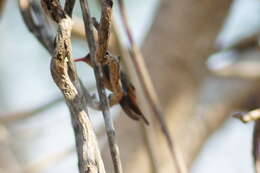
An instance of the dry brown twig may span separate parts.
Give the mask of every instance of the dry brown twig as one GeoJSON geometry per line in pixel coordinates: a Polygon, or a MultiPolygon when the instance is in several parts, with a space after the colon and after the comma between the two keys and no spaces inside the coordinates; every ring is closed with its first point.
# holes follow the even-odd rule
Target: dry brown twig
{"type": "MultiPolygon", "coordinates": [[[[102,159],[101,158],[96,139],[92,126],[88,117],[86,96],[85,98],[84,94],[84,90],[77,76],[75,68],[73,63],[72,56],[70,38],[72,23],[71,18],[64,12],[59,3],[59,1],[55,0],[56,1],[43,0],[42,3],[43,5],[47,5],[46,12],[50,12],[49,13],[51,17],[58,25],[58,29],[56,39],[56,45],[51,47],[55,49],[48,49],[52,56],[53,54],[51,69],[54,80],[62,92],[69,108],[71,113],[71,117],[76,139],[76,146],[78,155],[80,172],[99,172],[104,173],[105,171],[102,159]]],[[[37,35],[41,35],[39,30],[35,29],[35,26],[38,27],[37,23],[42,22],[40,26],[42,30],[44,30],[47,35],[42,34],[44,38],[49,36],[48,30],[50,29],[46,27],[46,20],[42,21],[34,21],[30,14],[31,10],[30,8],[31,6],[29,1],[24,0],[20,0],[20,6],[22,14],[26,13],[30,15],[30,17],[23,15],[25,19],[27,25],[31,23],[32,25],[27,26],[31,29],[30,26],[34,27],[33,34],[37,36],[37,35]]],[[[40,37],[37,37],[40,42],[44,45],[44,39],[40,37]]],[[[50,40],[50,45],[53,45],[50,40]]],[[[70,8],[72,12],[73,7],[70,8]]]]}
{"type": "Polygon", "coordinates": [[[133,66],[135,69],[138,75],[137,76],[139,82],[140,82],[144,96],[149,107],[149,110],[155,117],[158,120],[169,147],[171,154],[173,160],[176,168],[176,171],[180,173],[186,173],[187,169],[182,159],[180,154],[181,154],[176,148],[176,147],[173,142],[171,137],[166,123],[163,116],[155,91],[148,72],[144,62],[144,59],[139,49],[136,45],[133,38],[131,33],[130,28],[128,25],[127,17],[125,7],[123,0],[118,0],[121,17],[127,36],[130,46],[129,52],[133,66]]]}
{"type": "Polygon", "coordinates": [[[94,67],[94,72],[100,100],[101,106],[108,138],[109,145],[114,167],[116,173],[123,173],[120,157],[119,150],[115,137],[115,131],[111,115],[110,116],[109,105],[105,91],[105,89],[101,79],[102,79],[102,68],[100,62],[104,58],[106,51],[107,53],[107,48],[110,30],[110,25],[112,12],[112,8],[113,2],[110,0],[104,0],[102,6],[102,10],[100,28],[98,32],[98,41],[99,45],[96,49],[96,44],[94,36],[93,27],[93,23],[92,19],[90,15],[88,3],[84,0],[80,0],[81,9],[85,26],[85,30],[90,51],[90,55],[92,63],[94,67]]]}

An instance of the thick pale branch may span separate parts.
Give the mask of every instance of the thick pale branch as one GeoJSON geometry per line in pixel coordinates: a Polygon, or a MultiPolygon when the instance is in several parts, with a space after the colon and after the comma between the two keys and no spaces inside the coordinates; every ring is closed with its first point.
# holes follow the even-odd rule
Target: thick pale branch
{"type": "MultiPolygon", "coordinates": [[[[85,98],[84,94],[84,90],[77,76],[75,67],[73,63],[72,56],[71,44],[70,40],[72,27],[72,22],[70,17],[66,15],[61,6],[57,0],[53,1],[45,0],[41,0],[42,4],[45,11],[58,25],[58,29],[56,38],[54,46],[48,49],[53,56],[51,63],[51,70],[53,78],[55,82],[60,89],[64,96],[66,102],[70,110],[71,114],[72,123],[75,135],[76,141],[76,148],[77,148],[79,168],[81,173],[89,172],[90,173],[98,173],[96,172],[104,173],[105,171],[102,159],[101,158],[96,139],[92,126],[88,117],[86,96],[85,98]]],[[[32,20],[26,23],[27,25],[31,23],[38,23],[33,20],[31,13],[27,13],[29,16],[24,17],[28,20],[32,20]]],[[[37,36],[40,32],[36,29],[33,33],[37,36]]],[[[44,30],[48,31],[47,27],[43,25],[44,30]]],[[[44,44],[43,39],[40,38],[39,41],[44,44]]],[[[21,0],[20,3],[21,5],[21,1],[26,4],[25,0],[21,0]]],[[[27,12],[21,11],[23,13],[27,12]]],[[[29,1],[26,2],[29,4],[29,1]]],[[[31,11],[27,9],[29,12],[31,11]]]]}
{"type": "Polygon", "coordinates": [[[87,104],[81,87],[74,68],[72,63],[71,51],[70,38],[71,26],[72,24],[70,19],[68,17],[59,21],[59,27],[58,34],[56,38],[56,48],[54,56],[52,60],[51,66],[51,70],[53,78],[55,82],[58,86],[62,92],[65,98],[67,104],[70,109],[72,117],[72,122],[76,138],[77,151],[78,155],[80,172],[84,173],[87,172],[105,172],[102,160],[99,151],[95,136],[93,131],[92,126],[88,118],[88,114],[86,108],[87,104]]]}

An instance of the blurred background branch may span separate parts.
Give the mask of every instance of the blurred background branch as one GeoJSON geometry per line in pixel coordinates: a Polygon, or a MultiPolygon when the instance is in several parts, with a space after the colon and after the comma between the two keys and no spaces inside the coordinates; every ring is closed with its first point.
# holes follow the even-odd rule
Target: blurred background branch
{"type": "Polygon", "coordinates": [[[5,2],[5,0],[0,0],[0,16],[1,16],[4,8],[5,2]]]}

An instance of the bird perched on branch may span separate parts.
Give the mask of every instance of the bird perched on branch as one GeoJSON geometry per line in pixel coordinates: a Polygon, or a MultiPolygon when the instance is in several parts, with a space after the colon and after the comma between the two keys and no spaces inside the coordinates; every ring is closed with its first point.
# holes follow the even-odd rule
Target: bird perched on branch
{"type": "MultiPolygon", "coordinates": [[[[137,100],[134,86],[129,82],[124,72],[120,70],[120,67],[119,60],[115,57],[107,53],[104,59],[105,59],[104,64],[102,64],[102,68],[104,76],[103,75],[102,81],[104,85],[105,88],[111,91],[112,91],[112,93],[109,97],[109,102],[110,106],[112,106],[119,103],[126,114],[127,115],[131,118],[135,120],[140,120],[144,121],[148,126],[150,124],[141,111],[136,101],[137,100]]],[[[84,62],[93,67],[90,57],[89,53],[87,56],[74,60],[77,62],[84,62]]]]}

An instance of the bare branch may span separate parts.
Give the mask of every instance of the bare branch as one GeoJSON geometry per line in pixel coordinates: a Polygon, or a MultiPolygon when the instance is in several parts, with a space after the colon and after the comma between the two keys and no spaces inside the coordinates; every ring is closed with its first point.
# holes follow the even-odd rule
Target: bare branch
{"type": "MultiPolygon", "coordinates": [[[[88,117],[87,107],[87,103],[84,95],[84,91],[82,88],[76,73],[72,58],[72,54],[71,45],[70,39],[72,26],[72,22],[70,17],[66,15],[61,6],[57,0],[53,1],[45,0],[41,0],[43,7],[49,16],[58,24],[58,28],[54,50],[49,48],[49,53],[53,53],[53,57],[51,63],[51,70],[53,78],[55,82],[60,89],[63,94],[71,113],[71,118],[76,140],[76,145],[78,156],[79,162],[79,169],[81,173],[89,172],[90,173],[98,173],[96,172],[104,173],[105,171],[102,159],[101,158],[93,128],[88,117]]],[[[20,0],[24,2],[26,0],[20,0]]],[[[37,32],[33,33],[37,35],[37,32]]]]}
{"type": "Polygon", "coordinates": [[[131,60],[137,73],[137,76],[142,88],[143,93],[148,105],[151,112],[157,119],[158,120],[161,127],[163,133],[166,138],[171,154],[172,157],[176,167],[177,172],[182,173],[188,172],[187,171],[187,169],[183,162],[179,152],[174,144],[174,143],[171,138],[170,133],[159,105],[155,91],[148,72],[146,66],[144,62],[144,59],[139,49],[136,45],[133,38],[131,33],[130,28],[128,25],[125,7],[123,0],[118,0],[120,9],[121,17],[124,27],[125,30],[127,34],[128,40],[130,44],[131,48],[129,52],[131,56],[131,60]]]}
{"type": "Polygon", "coordinates": [[[90,55],[92,63],[94,67],[94,71],[100,100],[101,104],[101,107],[105,123],[109,144],[114,167],[116,173],[122,173],[122,167],[120,159],[119,150],[118,146],[116,143],[115,135],[115,131],[111,115],[110,116],[109,106],[107,98],[105,91],[104,86],[101,79],[102,73],[102,69],[101,65],[97,61],[96,56],[97,55],[99,59],[102,59],[105,54],[107,50],[107,41],[108,43],[110,25],[111,15],[111,11],[113,3],[111,0],[104,0],[102,6],[102,13],[100,27],[100,31],[105,33],[99,33],[99,42],[102,46],[97,49],[101,52],[97,52],[96,44],[94,37],[93,26],[92,19],[89,12],[88,4],[85,0],[80,0],[81,10],[82,8],[82,13],[85,25],[85,30],[87,37],[88,44],[90,49],[90,55]]]}

